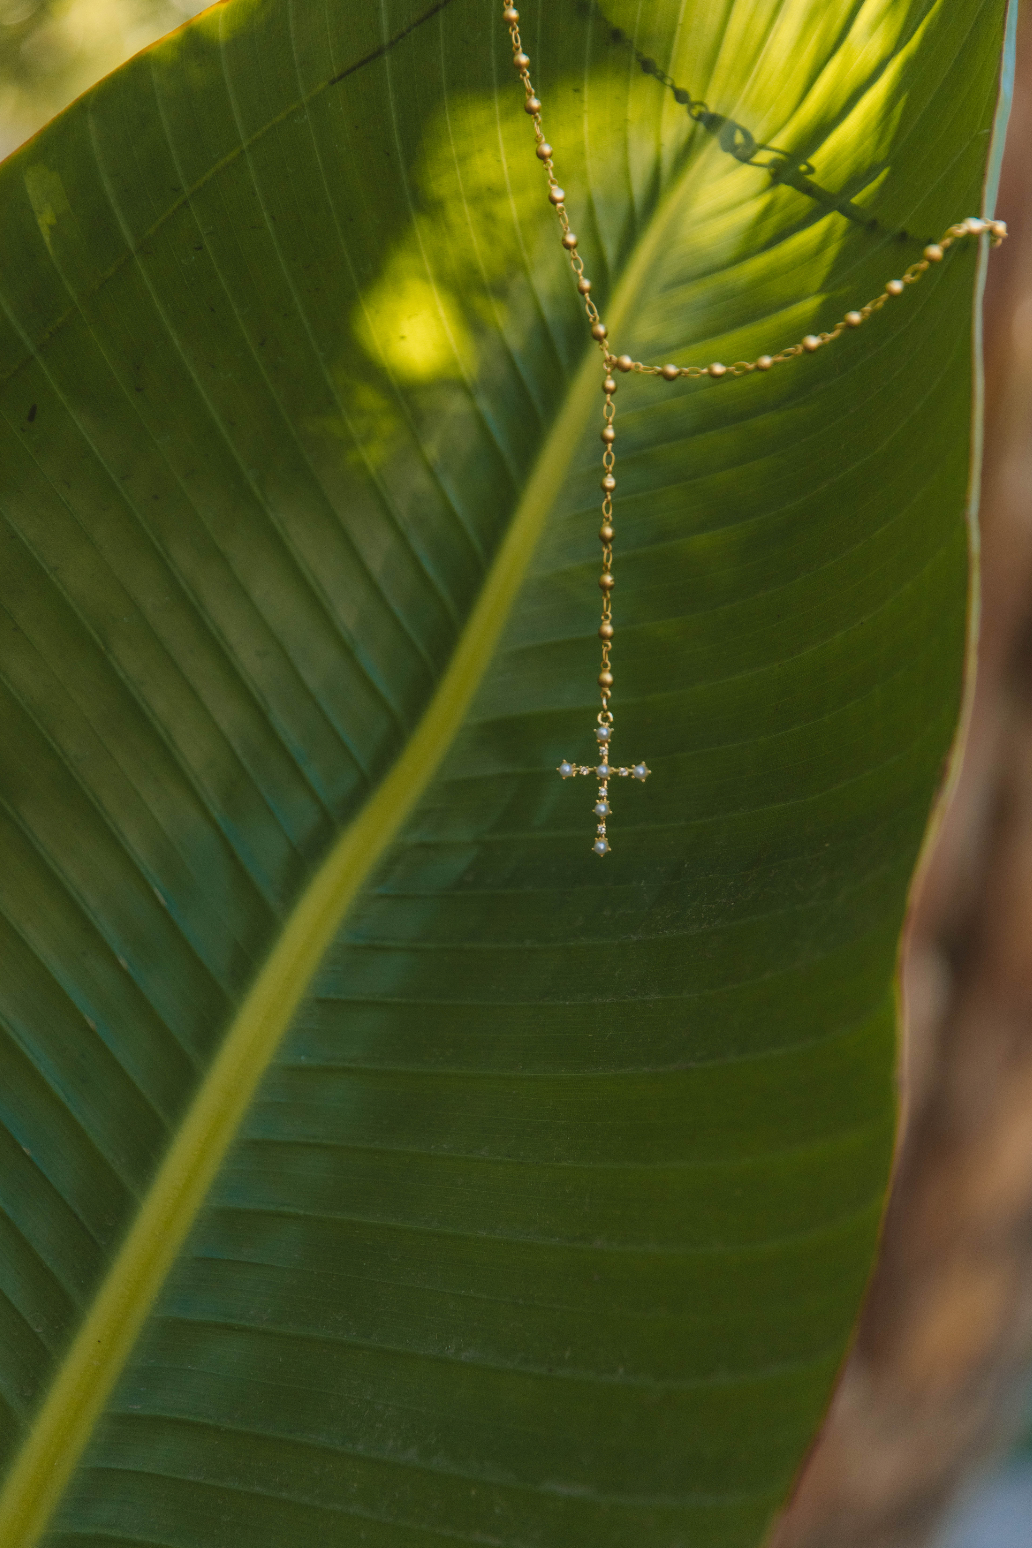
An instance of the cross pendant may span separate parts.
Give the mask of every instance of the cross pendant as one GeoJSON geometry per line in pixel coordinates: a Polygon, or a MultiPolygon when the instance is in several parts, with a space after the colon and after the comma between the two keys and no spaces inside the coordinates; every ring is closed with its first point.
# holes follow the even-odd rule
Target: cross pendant
{"type": "Polygon", "coordinates": [[[592,848],[599,857],[603,857],[610,849],[606,834],[606,820],[611,814],[608,796],[608,781],[612,776],[631,777],[642,782],[649,777],[650,771],[644,762],[628,767],[612,766],[609,761],[610,745],[613,727],[611,723],[598,725],[594,732],[599,744],[598,753],[600,761],[596,766],[580,766],[565,760],[557,766],[557,771],[564,780],[579,775],[586,776],[595,775],[599,780],[597,797],[594,812],[597,819],[596,838],[592,848]]]}

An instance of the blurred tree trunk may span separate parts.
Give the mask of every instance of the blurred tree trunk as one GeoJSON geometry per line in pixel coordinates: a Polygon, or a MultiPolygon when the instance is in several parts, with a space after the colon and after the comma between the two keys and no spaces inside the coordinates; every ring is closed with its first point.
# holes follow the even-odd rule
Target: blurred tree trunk
{"type": "Polygon", "coordinates": [[[997,212],[1009,221],[1011,238],[991,260],[986,301],[986,428],[982,507],[982,624],[976,690],[963,768],[912,911],[904,958],[907,1040],[903,1071],[907,1125],[879,1263],[856,1341],[828,1421],[770,1548],[919,1548],[932,1536],[957,1488],[984,1457],[1007,1440],[1027,1388],[1032,1350],[1032,154],[1032,6],[1024,4],[1019,22],[1017,81],[997,212]]]}

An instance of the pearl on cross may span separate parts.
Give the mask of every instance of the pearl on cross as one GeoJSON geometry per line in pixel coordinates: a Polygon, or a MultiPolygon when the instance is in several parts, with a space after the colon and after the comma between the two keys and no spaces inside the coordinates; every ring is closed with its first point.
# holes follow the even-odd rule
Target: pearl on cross
{"type": "Polygon", "coordinates": [[[581,775],[595,775],[599,781],[596,802],[593,808],[594,814],[599,820],[596,826],[596,838],[591,848],[601,858],[610,851],[606,829],[606,819],[613,813],[608,798],[608,780],[615,775],[632,778],[642,783],[651,773],[644,761],[631,766],[617,767],[609,762],[609,745],[612,739],[613,728],[611,721],[597,724],[595,735],[599,745],[600,762],[596,766],[574,764],[564,759],[557,767],[557,771],[564,780],[581,775]]]}

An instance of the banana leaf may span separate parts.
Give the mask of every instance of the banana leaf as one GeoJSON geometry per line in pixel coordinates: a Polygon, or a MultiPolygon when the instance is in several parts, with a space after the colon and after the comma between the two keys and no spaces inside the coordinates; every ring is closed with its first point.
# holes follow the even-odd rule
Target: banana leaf
{"type": "MultiPolygon", "coordinates": [[[[877,1249],[896,1131],[896,954],[909,888],[959,721],[971,624],[969,515],[977,455],[976,312],[986,241],[966,240],[860,328],[764,374],[618,381],[613,752],[652,774],[614,783],[609,855],[596,857],[590,781],[559,779],[558,762],[596,757],[600,368],[560,244],[498,3],[234,0],[214,7],[101,82],[0,167],[2,746],[0,753],[0,1417],[3,1548],[502,1545],[523,1548],[755,1548],[773,1522],[827,1407],[877,1249]]],[[[574,231],[614,348],[655,363],[731,362],[781,350],[877,295],[951,222],[991,207],[1005,17],[1001,0],[525,0],[522,28],[574,231]]]]}

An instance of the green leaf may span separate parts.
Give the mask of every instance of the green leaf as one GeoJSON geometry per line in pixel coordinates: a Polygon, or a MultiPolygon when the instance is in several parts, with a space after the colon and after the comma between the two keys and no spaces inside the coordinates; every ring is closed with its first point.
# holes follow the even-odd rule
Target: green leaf
{"type": "MultiPolygon", "coordinates": [[[[783,1499],[827,1403],[875,1253],[894,1135],[895,952],[909,884],[960,706],[965,648],[976,243],[963,241],[912,290],[825,350],[736,380],[621,378],[617,400],[616,754],[650,762],[649,783],[616,782],[609,857],[594,857],[591,786],[555,775],[561,757],[588,758],[595,715],[600,373],[559,243],[499,10],[484,0],[384,0],[381,6],[231,0],[116,71],[0,168],[3,593],[2,1211],[0,1408],[9,1474],[0,1509],[1,1542],[270,1548],[319,1542],[409,1548],[452,1542],[526,1548],[754,1548],[783,1499]]],[[[659,0],[525,1],[524,35],[580,248],[614,345],[649,361],[731,361],[781,349],[877,294],[947,223],[980,210],[1004,28],[1002,0],[659,0]]]]}

